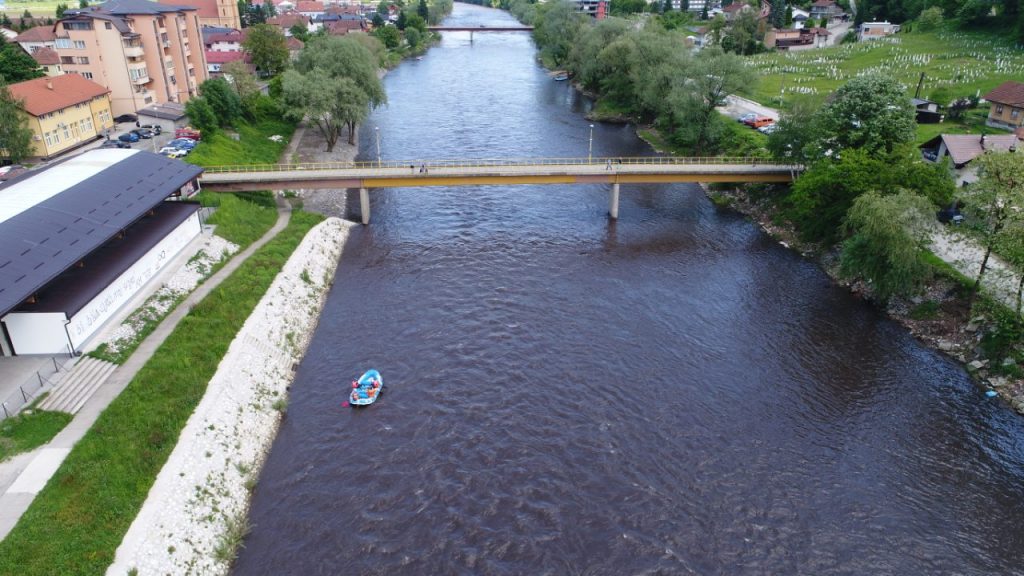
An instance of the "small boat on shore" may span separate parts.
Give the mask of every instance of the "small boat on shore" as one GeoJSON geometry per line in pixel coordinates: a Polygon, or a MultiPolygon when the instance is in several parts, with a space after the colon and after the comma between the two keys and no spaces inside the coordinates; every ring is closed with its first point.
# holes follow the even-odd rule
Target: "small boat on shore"
{"type": "Polygon", "coordinates": [[[565,81],[569,79],[569,77],[568,73],[562,72],[553,76],[553,80],[558,81],[565,81]]]}
{"type": "Polygon", "coordinates": [[[377,370],[371,369],[364,373],[358,380],[353,382],[353,387],[351,392],[349,401],[352,406],[364,406],[372,404],[379,398],[383,390],[383,381],[382,377],[377,370]]]}

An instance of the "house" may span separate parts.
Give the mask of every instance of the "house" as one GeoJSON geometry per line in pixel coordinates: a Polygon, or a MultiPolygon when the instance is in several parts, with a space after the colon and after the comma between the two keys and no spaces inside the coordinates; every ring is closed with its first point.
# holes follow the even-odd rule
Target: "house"
{"type": "Polygon", "coordinates": [[[245,53],[241,51],[206,51],[207,71],[211,77],[215,77],[221,73],[223,65],[236,61],[249,61],[245,53]]]}
{"type": "Polygon", "coordinates": [[[26,52],[30,54],[37,48],[54,48],[56,37],[53,25],[49,26],[39,26],[26,30],[15,37],[13,41],[19,44],[26,52]]]}
{"type": "Polygon", "coordinates": [[[857,30],[857,35],[858,41],[871,40],[891,35],[900,32],[900,25],[896,24],[892,24],[887,21],[883,22],[866,22],[861,24],[857,30]]]}
{"type": "Polygon", "coordinates": [[[827,46],[828,38],[831,34],[827,29],[818,27],[813,28],[777,29],[770,30],[765,34],[764,45],[769,48],[776,48],[782,50],[801,47],[810,48],[827,46]]]}
{"type": "Polygon", "coordinates": [[[723,13],[727,21],[732,21],[741,12],[745,12],[753,10],[751,6],[742,2],[734,2],[723,8],[723,13]]]}
{"type": "Polygon", "coordinates": [[[109,89],[114,116],[136,112],[154,103],[185,102],[198,95],[198,86],[209,77],[195,8],[140,0],[109,0],[87,8],[68,10],[54,28],[56,34],[55,49],[61,57],[61,65],[65,72],[75,72],[109,89]]]}
{"type": "Polygon", "coordinates": [[[0,27],[0,36],[2,36],[4,41],[9,42],[13,41],[20,34],[15,31],[5,27],[0,27]]]}
{"type": "Polygon", "coordinates": [[[42,70],[46,76],[59,76],[64,74],[60,61],[60,57],[54,49],[42,47],[36,49],[30,54],[42,70]]]}
{"type": "Polygon", "coordinates": [[[204,34],[204,40],[205,49],[209,52],[237,52],[242,50],[242,45],[247,35],[247,29],[233,29],[226,32],[221,32],[204,34]]]}
{"type": "Polygon", "coordinates": [[[291,36],[286,38],[286,45],[288,49],[290,59],[294,61],[304,46],[303,42],[297,38],[291,36]]]}
{"type": "Polygon", "coordinates": [[[940,105],[932,101],[915,97],[911,99],[913,106],[914,104],[916,115],[916,123],[923,124],[938,123],[942,121],[943,117],[939,109],[940,105]]]}
{"type": "Polygon", "coordinates": [[[818,20],[825,18],[831,19],[841,17],[844,13],[841,7],[833,0],[815,0],[810,7],[809,17],[818,20]]]}
{"type": "Polygon", "coordinates": [[[238,3],[234,0],[156,0],[162,4],[186,6],[194,8],[200,26],[222,26],[240,28],[241,24],[238,8],[238,3]]]}
{"type": "Polygon", "coordinates": [[[308,31],[312,23],[310,17],[296,12],[290,12],[281,14],[268,19],[265,23],[279,27],[286,37],[291,37],[291,28],[297,25],[305,26],[308,31]]]}
{"type": "Polygon", "coordinates": [[[33,133],[33,156],[44,159],[51,158],[61,153],[93,141],[113,126],[111,109],[110,90],[77,74],[66,74],[58,76],[40,78],[12,84],[8,88],[14,99],[18,100],[33,133]]]}
{"type": "Polygon", "coordinates": [[[1024,125],[1024,83],[1009,81],[1000,85],[988,93],[983,98],[991,104],[988,117],[985,125],[1009,130],[1013,130],[1024,125]]]}
{"type": "Polygon", "coordinates": [[[923,158],[928,161],[935,162],[940,162],[948,156],[956,173],[957,183],[960,185],[976,181],[977,177],[974,170],[969,167],[969,163],[975,158],[988,151],[1015,151],[1018,144],[1018,138],[1015,134],[993,135],[957,135],[943,134],[926,142],[920,146],[923,158]]]}
{"type": "Polygon", "coordinates": [[[324,3],[316,0],[297,0],[295,7],[295,11],[310,18],[315,18],[324,14],[325,10],[324,3]]]}
{"type": "Polygon", "coordinates": [[[365,21],[361,20],[337,20],[323,23],[328,35],[335,36],[345,35],[351,32],[356,32],[365,31],[367,27],[365,21]]]}

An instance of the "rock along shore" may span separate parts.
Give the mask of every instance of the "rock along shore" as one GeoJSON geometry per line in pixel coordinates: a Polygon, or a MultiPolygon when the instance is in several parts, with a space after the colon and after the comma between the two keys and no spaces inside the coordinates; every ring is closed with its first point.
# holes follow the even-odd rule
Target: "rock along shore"
{"type": "Polygon", "coordinates": [[[106,570],[109,575],[226,574],[245,530],[250,497],[287,405],[288,388],[293,378],[293,367],[302,357],[314,330],[350,228],[356,224],[329,217],[306,235],[232,342],[197,409],[189,419],[172,454],[158,476],[142,508],[116,552],[115,562],[106,570]]]}

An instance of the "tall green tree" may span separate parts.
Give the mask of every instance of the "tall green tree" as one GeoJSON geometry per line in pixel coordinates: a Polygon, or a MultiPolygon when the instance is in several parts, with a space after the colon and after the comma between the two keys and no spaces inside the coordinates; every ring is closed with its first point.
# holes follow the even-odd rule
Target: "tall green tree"
{"type": "Polygon", "coordinates": [[[929,231],[932,223],[932,205],[928,200],[910,191],[903,190],[887,196],[871,190],[857,198],[847,214],[845,225],[851,236],[844,242],[841,257],[841,273],[848,278],[863,278],[869,282],[877,298],[883,302],[894,296],[910,296],[918,292],[930,276],[930,267],[923,258],[930,239],[929,231]]]}
{"type": "MultiPolygon", "coordinates": [[[[373,30],[371,34],[383,43],[386,48],[393,49],[398,47],[401,41],[401,34],[395,26],[383,26],[373,30]]],[[[407,28],[406,33],[416,29],[411,29],[407,28]]]]}
{"type": "Polygon", "coordinates": [[[191,125],[199,130],[206,136],[213,134],[216,130],[219,124],[217,116],[215,112],[207,100],[202,97],[196,97],[189,100],[185,106],[185,112],[189,119],[191,125]]]}
{"type": "Polygon", "coordinates": [[[55,10],[56,18],[63,18],[65,12],[69,9],[68,4],[64,3],[58,3],[55,10]]]}
{"type": "Polygon", "coordinates": [[[673,137],[675,141],[691,149],[696,157],[713,153],[723,130],[721,115],[717,112],[716,107],[724,105],[726,96],[754,84],[756,77],[753,71],[737,55],[726,53],[714,46],[701,51],[686,74],[686,81],[674,86],[672,97],[675,133],[673,137]]]}
{"type": "Polygon", "coordinates": [[[584,24],[584,16],[580,14],[572,3],[562,0],[555,2],[549,2],[538,8],[538,17],[534,24],[535,28],[533,34],[536,42],[541,48],[541,59],[559,68],[566,63],[577,36],[584,24]]]}
{"type": "Polygon", "coordinates": [[[224,77],[205,80],[199,87],[199,93],[207,102],[213,110],[220,126],[232,126],[242,111],[242,105],[241,98],[224,77]]]}
{"type": "Polygon", "coordinates": [[[8,163],[18,163],[32,155],[32,149],[33,131],[29,128],[27,115],[22,111],[22,104],[15,99],[8,89],[6,83],[0,77],[0,156],[8,163]]]}
{"type": "Polygon", "coordinates": [[[38,63],[17,44],[7,42],[0,37],[0,77],[9,82],[14,83],[41,77],[43,73],[38,63]]]}
{"type": "Polygon", "coordinates": [[[916,126],[914,108],[902,85],[895,80],[879,76],[862,76],[851,80],[837,90],[820,112],[818,122],[822,132],[822,149],[830,149],[835,153],[850,148],[857,148],[876,155],[886,155],[905,144],[912,143],[916,137],[916,126]]]}
{"type": "Polygon", "coordinates": [[[275,75],[283,71],[288,62],[289,54],[285,36],[277,27],[265,24],[257,24],[251,27],[242,45],[243,50],[250,55],[252,63],[260,73],[266,76],[275,75]]]}
{"type": "Polygon", "coordinates": [[[998,243],[1005,229],[1010,228],[1024,220],[1024,156],[1014,152],[988,152],[972,161],[972,165],[978,170],[979,180],[968,187],[964,195],[968,208],[975,216],[971,220],[980,238],[984,250],[978,274],[973,285],[971,299],[972,305],[978,292],[988,266],[993,247],[998,243]]]}
{"type": "Polygon", "coordinates": [[[426,0],[419,0],[417,7],[417,13],[425,22],[429,16],[429,10],[427,5],[426,0]]]}
{"type": "Polygon", "coordinates": [[[88,8],[89,4],[89,0],[79,0],[79,8],[81,9],[88,8]]]}
{"type": "Polygon", "coordinates": [[[786,14],[788,5],[786,0],[772,0],[771,7],[770,18],[773,26],[778,29],[784,28],[785,24],[786,14]]]}

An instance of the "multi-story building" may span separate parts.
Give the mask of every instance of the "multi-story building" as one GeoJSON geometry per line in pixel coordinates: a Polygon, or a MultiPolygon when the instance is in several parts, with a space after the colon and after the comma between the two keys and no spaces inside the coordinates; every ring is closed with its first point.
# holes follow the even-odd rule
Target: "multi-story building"
{"type": "Polygon", "coordinates": [[[237,2],[233,0],[157,0],[162,4],[194,7],[197,11],[200,26],[210,26],[240,28],[241,25],[237,2]]]}
{"type": "Polygon", "coordinates": [[[145,0],[111,0],[102,4],[65,12],[65,17],[55,25],[57,51],[65,72],[77,73],[109,89],[114,116],[135,112],[152,104],[171,102],[184,103],[198,94],[198,86],[208,78],[201,34],[196,9],[188,6],[167,5],[145,0]]]}
{"type": "Polygon", "coordinates": [[[76,74],[66,74],[52,77],[44,77],[13,84],[8,87],[11,94],[20,104],[29,121],[29,127],[34,131],[33,146],[33,155],[40,158],[48,158],[96,139],[107,129],[113,126],[110,102],[107,89],[76,74]]]}

